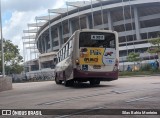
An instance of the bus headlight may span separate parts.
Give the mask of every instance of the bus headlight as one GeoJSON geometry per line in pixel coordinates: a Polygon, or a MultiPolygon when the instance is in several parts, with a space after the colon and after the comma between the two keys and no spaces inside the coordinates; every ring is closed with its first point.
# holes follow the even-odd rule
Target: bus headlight
{"type": "Polygon", "coordinates": [[[75,61],[76,65],[79,65],[79,60],[77,58],[75,61]]]}

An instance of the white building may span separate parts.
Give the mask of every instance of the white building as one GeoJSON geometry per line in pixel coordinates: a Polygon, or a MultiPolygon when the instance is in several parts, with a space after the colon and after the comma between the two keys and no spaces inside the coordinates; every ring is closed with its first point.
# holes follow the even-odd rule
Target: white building
{"type": "MultiPolygon", "coordinates": [[[[34,39],[36,47],[41,54],[50,53],[56,51],[65,43],[75,30],[82,29],[90,28],[99,29],[114,30],[118,32],[119,36],[119,47],[120,61],[126,61],[126,57],[129,53],[134,51],[139,52],[143,55],[151,45],[149,44],[147,39],[154,38],[158,37],[158,33],[160,32],[160,0],[102,0],[96,1],[90,0],[92,1],[80,2],[67,2],[68,8],[52,9],[48,9],[49,16],[36,17],[37,23],[28,24],[29,27],[35,27],[35,29],[28,30],[24,30],[24,33],[29,33],[29,36],[22,37],[25,39],[34,39]],[[33,35],[30,33],[36,33],[33,35]],[[53,15],[55,13],[58,15],[53,15]]],[[[144,54],[146,56],[142,56],[145,60],[154,59],[158,57],[154,54],[150,57],[144,54]]]]}

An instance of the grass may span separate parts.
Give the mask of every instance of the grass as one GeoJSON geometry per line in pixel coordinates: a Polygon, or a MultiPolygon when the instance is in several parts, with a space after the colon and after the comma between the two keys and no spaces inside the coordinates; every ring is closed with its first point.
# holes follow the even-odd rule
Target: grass
{"type": "Polygon", "coordinates": [[[149,75],[160,74],[160,70],[153,71],[151,70],[149,71],[136,71],[130,72],[126,71],[122,72],[119,72],[119,76],[131,76],[144,75],[149,75]]]}

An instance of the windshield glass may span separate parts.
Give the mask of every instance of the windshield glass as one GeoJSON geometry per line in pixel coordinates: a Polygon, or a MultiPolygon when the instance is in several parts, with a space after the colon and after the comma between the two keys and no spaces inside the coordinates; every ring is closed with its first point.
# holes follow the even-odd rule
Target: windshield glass
{"type": "Polygon", "coordinates": [[[115,34],[113,33],[97,32],[81,32],[79,36],[79,47],[95,47],[110,48],[116,48],[115,41],[115,34]]]}

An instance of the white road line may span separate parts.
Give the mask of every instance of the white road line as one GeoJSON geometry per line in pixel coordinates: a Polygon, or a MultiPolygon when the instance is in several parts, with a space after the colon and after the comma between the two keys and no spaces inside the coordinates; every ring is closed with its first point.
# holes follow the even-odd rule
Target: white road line
{"type": "Polygon", "coordinates": [[[146,96],[148,97],[136,98],[125,102],[128,103],[138,101],[150,98],[152,98],[152,96],[146,96]]]}
{"type": "MultiPolygon", "coordinates": [[[[37,105],[50,105],[64,102],[73,100],[77,100],[81,99],[86,98],[97,96],[109,94],[113,93],[120,94],[131,92],[140,91],[145,91],[148,89],[144,88],[142,89],[140,89],[136,90],[138,89],[132,90],[133,89],[129,90],[121,91],[114,90],[109,92],[101,93],[94,94],[82,96],[75,97],[69,98],[64,99],[51,102],[41,103],[37,105]]],[[[152,90],[158,89],[159,91],[160,88],[155,88],[152,90]]]]}
{"type": "Polygon", "coordinates": [[[39,105],[49,105],[59,103],[68,101],[81,99],[90,97],[102,95],[111,94],[110,92],[106,92],[104,93],[100,93],[88,95],[84,96],[74,97],[65,99],[59,100],[53,102],[49,102],[38,104],[39,105]]]}

